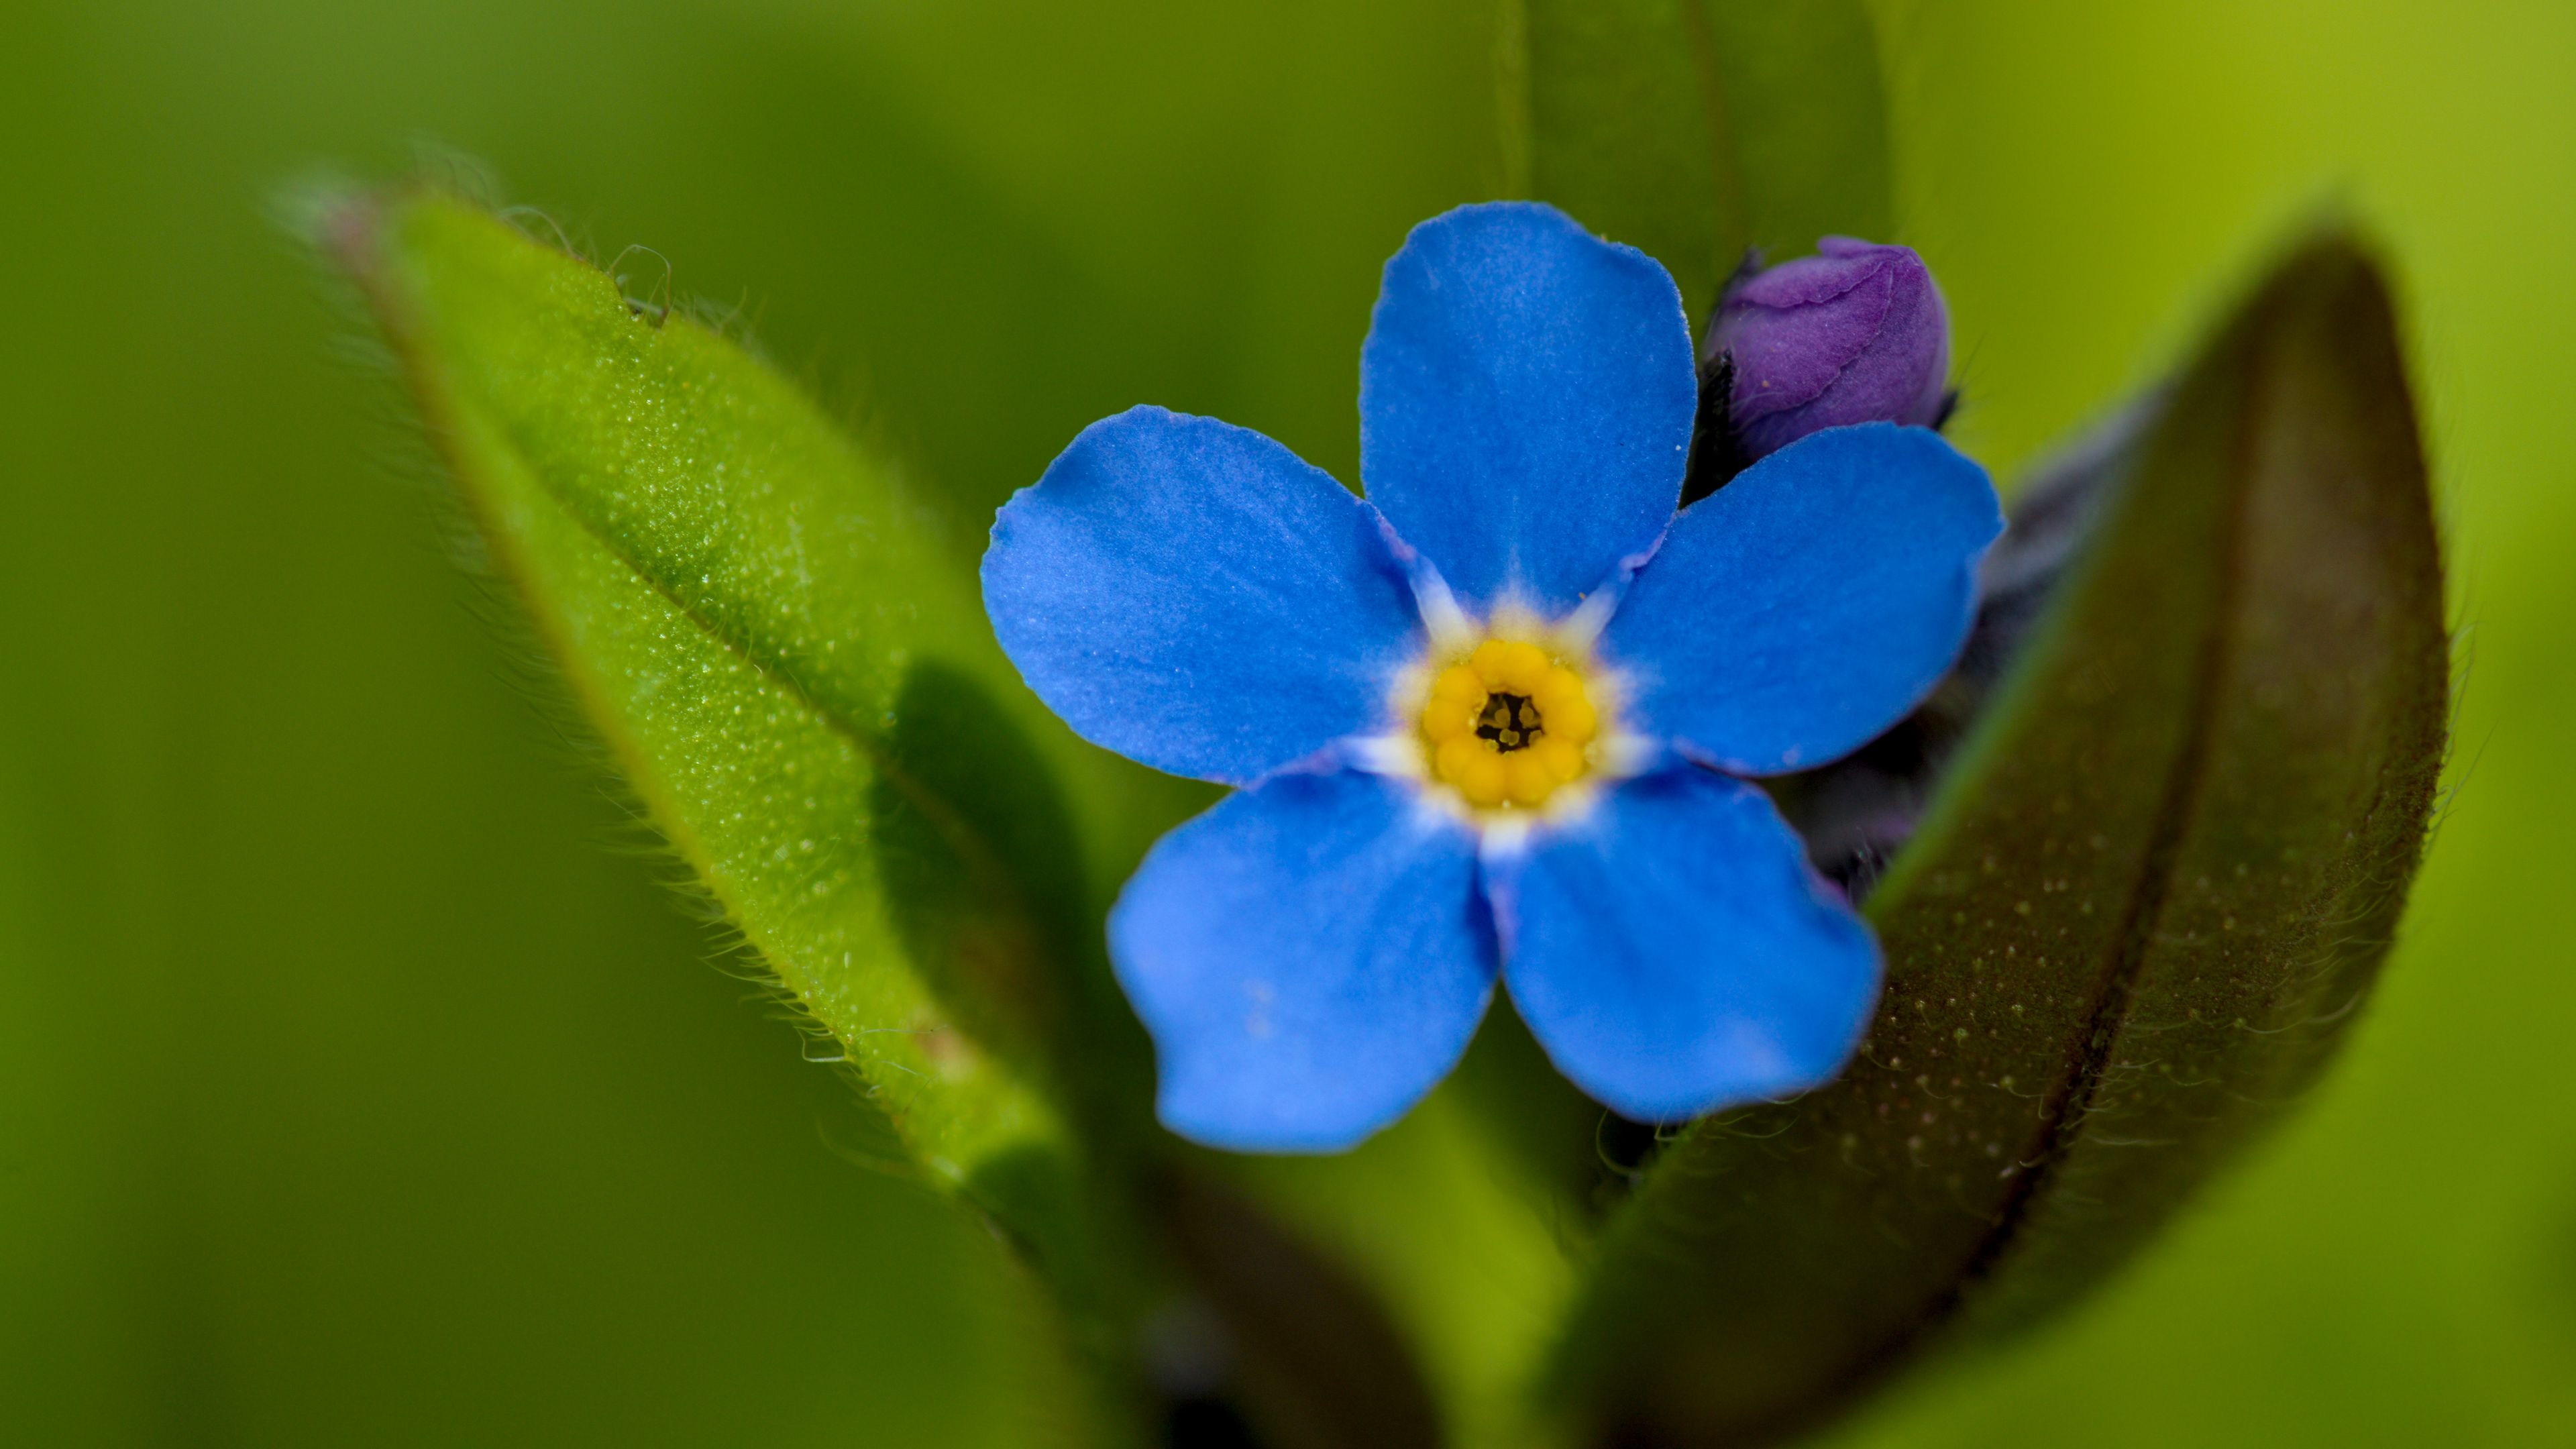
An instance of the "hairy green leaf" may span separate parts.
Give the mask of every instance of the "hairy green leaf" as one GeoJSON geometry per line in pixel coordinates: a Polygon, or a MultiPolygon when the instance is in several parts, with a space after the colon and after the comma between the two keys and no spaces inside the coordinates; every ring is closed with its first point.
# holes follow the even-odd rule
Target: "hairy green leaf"
{"type": "Polygon", "coordinates": [[[2106,468],[2074,568],[1946,776],[1928,818],[1869,902],[1890,974],[1868,1042],[1841,1081],[1800,1100],[1703,1123],[1666,1150],[1612,1224],[1553,1371],[1553,1402],[1587,1433],[1624,1442],[1733,1444],[1771,1441],[1838,1409],[1953,1325],[2027,1322],[2112,1268],[2312,1076],[2384,956],[2421,844],[2442,758],[2449,679],[2438,547],[2394,322],[2374,266],[2348,242],[2330,237],[2288,259],[2106,468]]]}
{"type": "Polygon", "coordinates": [[[966,570],[887,467],[855,446],[788,383],[711,329],[628,305],[608,275],[433,191],[344,204],[331,215],[329,239],[377,309],[483,536],[620,769],[670,841],[792,999],[837,1041],[923,1174],[985,1205],[1078,1300],[1109,1292],[1082,1178],[1100,1139],[1142,1119],[1142,1038],[1104,984],[1082,840],[1060,780],[1081,779],[1092,758],[1031,702],[992,642],[966,570]]]}
{"type": "Polygon", "coordinates": [[[650,815],[795,1002],[841,1046],[915,1171],[985,1209],[1046,1278],[1116,1412],[1156,1410],[1131,1361],[1143,1311],[1185,1279],[1237,1345],[1237,1394],[1280,1443],[1437,1443],[1438,1427],[1405,1347],[1365,1292],[1252,1205],[1223,1190],[1150,1124],[1146,1043],[1110,980],[1097,921],[1139,839],[1200,793],[1082,746],[1027,693],[993,642],[967,568],[885,465],[859,450],[794,388],[713,330],[628,303],[602,272],[435,192],[343,204],[327,229],[387,328],[490,551],[650,815]]]}
{"type": "Polygon", "coordinates": [[[1787,255],[1810,250],[1819,235],[1838,232],[1885,240],[1892,227],[1884,104],[1873,28],[1857,0],[1503,0],[1500,44],[1503,144],[1511,189],[1558,204],[1594,230],[1655,255],[1676,276],[1690,317],[1703,319],[1749,247],[1787,255]]]}

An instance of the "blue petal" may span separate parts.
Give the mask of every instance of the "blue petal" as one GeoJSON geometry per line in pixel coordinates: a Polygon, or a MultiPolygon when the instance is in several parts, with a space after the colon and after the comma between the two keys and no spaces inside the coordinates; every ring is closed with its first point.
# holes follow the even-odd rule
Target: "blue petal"
{"type": "Polygon", "coordinates": [[[1556,209],[1524,202],[1462,207],[1417,226],[1387,266],[1362,362],[1362,474],[1368,493],[1406,541],[1433,562],[1462,601],[1481,609],[1512,593],[1550,616],[1561,615],[1660,535],[1678,500],[1697,401],[1693,351],[1677,288],[1659,264],[1633,248],[1601,242],[1556,209]]]}
{"type": "Polygon", "coordinates": [[[1947,671],[1965,640],[1974,613],[1977,563],[2003,526],[1998,501],[1983,471],[1932,432],[1880,423],[1824,430],[1768,456],[1683,513],[1651,561],[1636,575],[1600,643],[1604,657],[1629,676],[1632,729],[1671,740],[1686,754],[1740,774],[1763,774],[1819,765],[1861,746],[1909,711],[1947,671]]]}
{"type": "Polygon", "coordinates": [[[1159,1116],[1172,1131],[1203,1144],[1242,1151],[1331,1151],[1348,1147],[1397,1119],[1451,1069],[1465,1048],[1490,996],[1495,958],[1490,913],[1478,891],[1474,840],[1458,823],[1420,808],[1409,787],[1363,774],[1287,774],[1232,797],[1163,838],[1129,881],[1108,922],[1118,977],[1159,1049],[1159,1116]]]}
{"type": "Polygon", "coordinates": [[[1421,649],[1418,613],[1375,510],[1270,438],[1224,423],[1143,406],[1092,425],[999,512],[981,570],[985,607],[1001,645],[1033,690],[1078,733],[1095,743],[1168,772],[1240,785],[1383,721],[1391,676],[1421,649]]]}
{"type": "Polygon", "coordinates": [[[1616,786],[1582,821],[1535,834],[1525,855],[1496,862],[1493,891],[1507,953],[1504,974],[1517,1009],[1563,1074],[1595,1099],[1633,1119],[1665,1123],[1814,1086],[1832,1077],[1852,1054],[1878,990],[1879,957],[1871,934],[1807,868],[1801,843],[1758,789],[1712,772],[1687,766],[1616,786]]]}

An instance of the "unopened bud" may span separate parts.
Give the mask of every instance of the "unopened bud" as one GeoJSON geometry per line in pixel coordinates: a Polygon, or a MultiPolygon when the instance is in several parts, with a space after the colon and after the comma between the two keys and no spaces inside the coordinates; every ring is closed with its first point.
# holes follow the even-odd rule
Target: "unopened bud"
{"type": "Polygon", "coordinates": [[[1723,353],[1731,362],[1730,420],[1745,458],[1757,458],[1825,428],[1877,421],[1929,427],[1943,416],[1950,348],[1945,304],[1922,260],[1909,248],[1828,236],[1819,242],[1819,254],[1769,268],[1736,285],[1724,301],[1707,343],[1711,358],[1723,353]]]}

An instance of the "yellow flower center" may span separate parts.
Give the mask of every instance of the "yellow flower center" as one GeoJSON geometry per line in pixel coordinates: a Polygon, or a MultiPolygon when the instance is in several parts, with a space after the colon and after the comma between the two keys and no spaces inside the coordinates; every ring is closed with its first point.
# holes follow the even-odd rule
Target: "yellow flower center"
{"type": "Polygon", "coordinates": [[[1464,657],[1437,672],[1419,721],[1432,776],[1450,785],[1471,805],[1484,809],[1535,807],[1591,769],[1591,746],[1600,728],[1600,717],[1580,672],[1532,642],[1485,639],[1464,657]]]}

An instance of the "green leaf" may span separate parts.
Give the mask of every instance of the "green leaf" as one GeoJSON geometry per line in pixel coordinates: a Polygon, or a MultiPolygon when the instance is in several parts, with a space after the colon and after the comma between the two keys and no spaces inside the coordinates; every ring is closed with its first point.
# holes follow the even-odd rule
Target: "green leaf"
{"type": "Polygon", "coordinates": [[[1728,133],[1733,138],[1749,243],[1774,259],[1810,252],[1821,235],[1843,234],[1883,241],[1895,237],[1893,186],[1883,82],[1872,21],[1860,0],[1704,0],[1728,133]]]}
{"type": "Polygon", "coordinates": [[[1108,983],[1092,923],[1099,894],[1062,780],[1114,792],[1116,781],[1029,698],[993,644],[964,564],[884,463],[865,455],[784,380],[711,329],[629,305],[603,272],[437,192],[343,203],[325,225],[388,333],[481,532],[586,713],[659,828],[797,1005],[836,1040],[922,1174],[986,1207],[1076,1305],[1120,1293],[1091,1160],[1145,1123],[1143,1041],[1108,983]]]}
{"type": "Polygon", "coordinates": [[[1778,256],[1811,250],[1817,236],[1835,231],[1884,240],[1893,226],[1884,104],[1873,29],[1858,0],[1502,0],[1499,81],[1508,187],[1558,205],[1598,232],[1653,254],[1674,274],[1692,319],[1707,317],[1722,283],[1752,246],[1778,256]]]}
{"type": "MultiPolygon", "coordinates": [[[[1775,257],[1807,251],[1825,233],[1885,238],[1894,230],[1885,113],[1874,27],[1858,0],[1503,0],[1499,40],[1504,144],[1515,188],[1558,204],[1595,230],[1653,253],[1676,276],[1690,317],[1706,317],[1750,246],[1775,257]]],[[[1624,1193],[1627,1164],[1649,1143],[1614,1140],[1623,1132],[1557,1074],[1505,1006],[1477,1037],[1453,1081],[1517,1189],[1540,1192],[1560,1233],[1588,1237],[1602,1207],[1624,1193]]]]}
{"type": "Polygon", "coordinates": [[[2077,563],[1944,781],[1929,817],[1867,906],[1889,961],[1886,993],[1862,1053],[1838,1083],[1794,1102],[1703,1123],[1667,1149],[1613,1222],[1552,1374],[1552,1402],[1585,1431],[1661,1442],[1762,1443],[1837,1411],[1951,1328],[2026,1322],[2095,1282],[2159,1225],[2192,1187],[2295,1097],[2353,1014],[2385,951],[2420,849],[2442,757],[2449,678],[2438,546],[2395,326],[2377,271],[2349,241],[2327,237],[2289,258],[2189,371],[2134,445],[2116,453],[2077,563]]]}
{"type": "Polygon", "coordinates": [[[1589,228],[1654,255],[1675,275],[1691,318],[1703,317],[1750,234],[1727,118],[1717,106],[1718,82],[1710,33],[1696,0],[1503,0],[1502,105],[1508,188],[1559,205],[1589,228]]]}
{"type": "Polygon", "coordinates": [[[967,567],[884,464],[865,455],[786,382],[715,331],[626,302],[608,276],[442,194],[416,193],[340,205],[325,228],[382,319],[491,552],[637,796],[791,998],[841,1045],[914,1171],[981,1207],[1039,1271],[1100,1376],[1091,1408],[1116,1419],[1154,1406],[1135,1380],[1139,1314],[1185,1279],[1233,1337],[1245,1405],[1281,1443],[1436,1443],[1439,1429],[1406,1348],[1362,1289],[1250,1203],[1224,1191],[1151,1123],[1146,1042],[1109,977],[1098,919],[1137,848],[1202,788],[1168,781],[1080,744],[1026,691],[992,641],[967,567]]]}
{"type": "MultiPolygon", "coordinates": [[[[1673,271],[1691,317],[1704,317],[1750,244],[1796,253],[1830,230],[1883,238],[1890,231],[1889,174],[1874,33],[1858,0],[1798,0],[1768,7],[1739,0],[1504,0],[1499,13],[1498,74],[1508,190],[1557,203],[1597,232],[1647,250],[1673,271]]],[[[1413,1336],[1460,1437],[1491,1437],[1518,1407],[1501,1385],[1521,1385],[1548,1344],[1571,1247],[1585,1240],[1623,1180],[1603,1164],[1603,1111],[1566,1083],[1501,1001],[1454,1076],[1392,1133],[1346,1157],[1266,1163],[1239,1170],[1239,1182],[1359,1266],[1413,1336]]]]}

